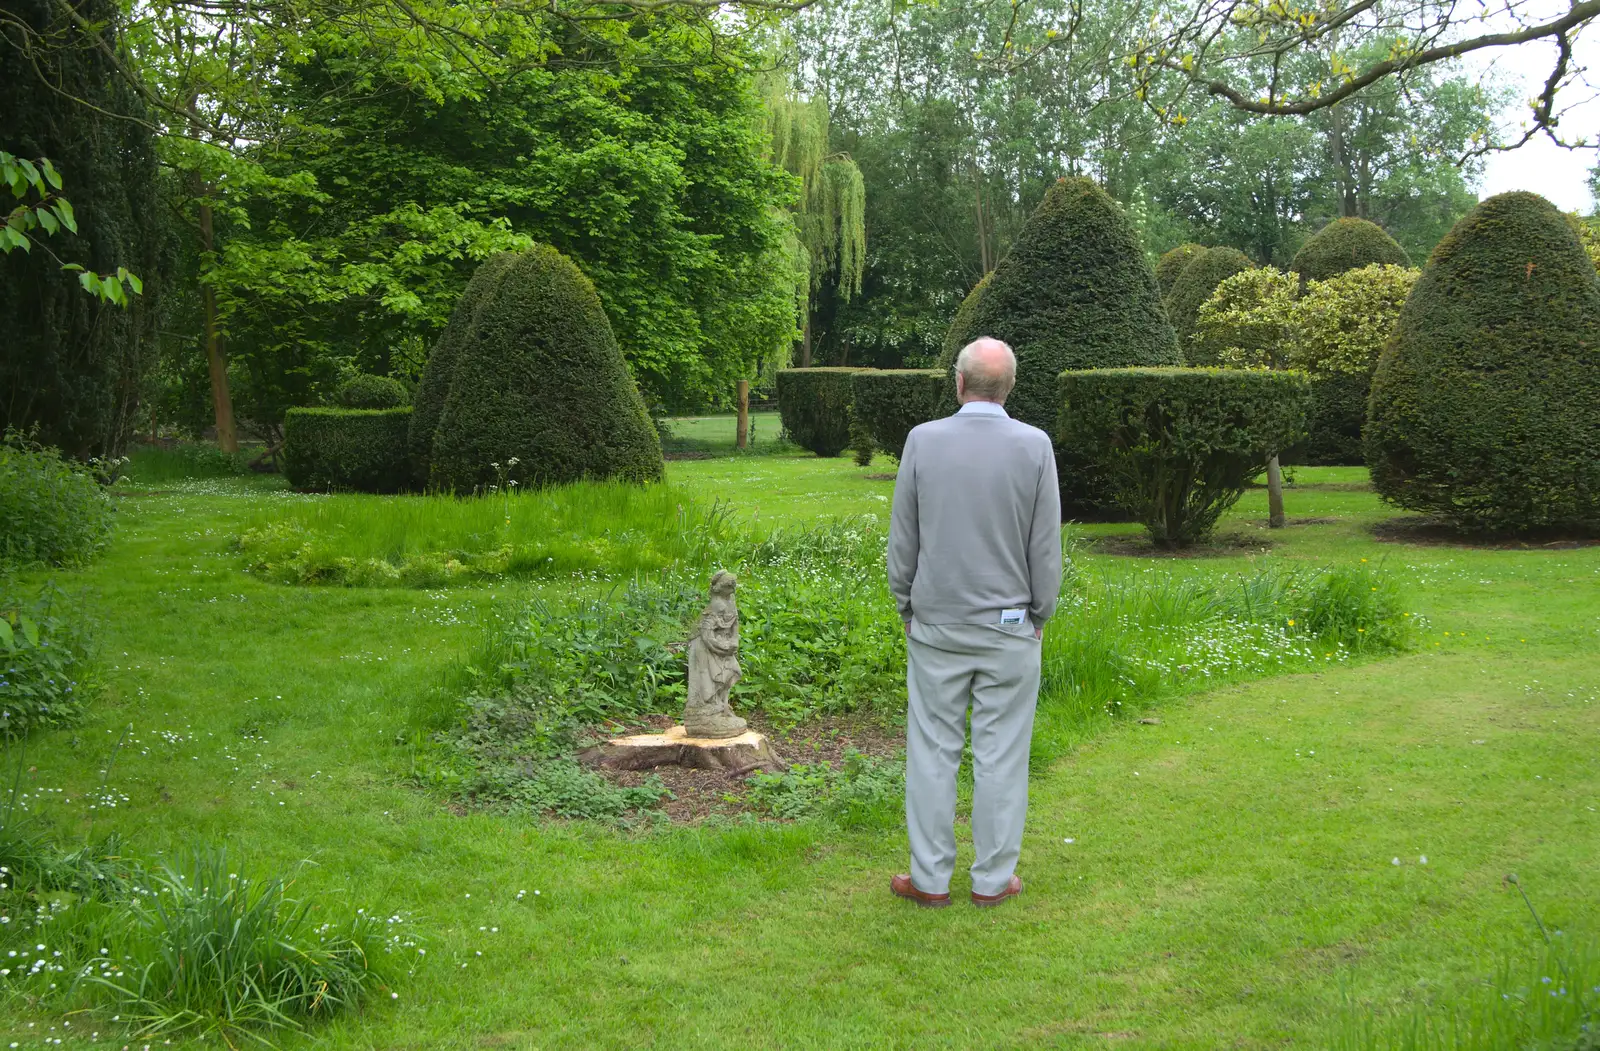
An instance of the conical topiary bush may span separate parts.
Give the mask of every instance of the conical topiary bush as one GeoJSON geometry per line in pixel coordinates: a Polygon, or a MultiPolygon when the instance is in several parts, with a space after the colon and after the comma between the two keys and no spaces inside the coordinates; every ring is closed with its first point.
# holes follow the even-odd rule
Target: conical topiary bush
{"type": "Polygon", "coordinates": [[[1594,267],[1565,217],[1549,202],[1533,193],[1517,192],[1490,197],[1460,221],[1438,245],[1402,311],[1397,330],[1381,356],[1373,380],[1366,437],[1374,484],[1382,496],[1404,507],[1436,515],[1471,531],[1515,532],[1542,528],[1590,530],[1600,527],[1600,289],[1594,267]]]}
{"type": "Polygon", "coordinates": [[[490,260],[484,283],[457,307],[472,313],[457,329],[458,340],[439,370],[448,373],[448,385],[429,452],[429,486],[463,494],[503,480],[536,487],[588,479],[658,480],[664,472],[659,438],[620,351],[593,285],[570,260],[553,248],[543,245],[490,260]]]}
{"type": "Polygon", "coordinates": [[[959,344],[947,342],[941,364],[949,367],[962,344],[983,336],[999,338],[1012,346],[1018,358],[1017,382],[1006,406],[1011,415],[1053,434],[1060,410],[1057,377],[1065,369],[1179,364],[1176,342],[1137,234],[1116,202],[1089,178],[1058,179],[1020,232],[1009,253],[996,267],[966,317],[967,331],[959,344]]]}
{"type": "Polygon", "coordinates": [[[480,265],[458,300],[449,320],[428,358],[414,398],[409,435],[410,453],[417,486],[428,486],[433,444],[455,369],[460,347],[471,339],[475,320],[482,303],[492,294],[517,255],[508,252],[495,255],[480,265]]]}
{"type": "Polygon", "coordinates": [[[1235,274],[1251,268],[1253,264],[1241,251],[1230,247],[1209,248],[1193,258],[1183,270],[1165,303],[1180,346],[1187,358],[1197,328],[1199,311],[1223,281],[1235,274]]]}
{"type": "Polygon", "coordinates": [[[1322,281],[1348,271],[1376,264],[1411,267],[1410,259],[1403,247],[1378,225],[1365,219],[1346,217],[1329,223],[1303,245],[1292,261],[1290,269],[1299,275],[1302,291],[1310,281],[1322,281]]]}
{"type": "Polygon", "coordinates": [[[976,336],[971,333],[972,319],[978,303],[987,290],[993,270],[979,280],[960,304],[947,332],[941,348],[941,360],[948,364],[953,362],[960,350],[976,336]]]}
{"type": "Polygon", "coordinates": [[[1170,250],[1160,256],[1155,267],[1155,274],[1159,291],[1164,300],[1169,295],[1189,263],[1206,251],[1206,247],[1196,243],[1186,243],[1170,250]]]}

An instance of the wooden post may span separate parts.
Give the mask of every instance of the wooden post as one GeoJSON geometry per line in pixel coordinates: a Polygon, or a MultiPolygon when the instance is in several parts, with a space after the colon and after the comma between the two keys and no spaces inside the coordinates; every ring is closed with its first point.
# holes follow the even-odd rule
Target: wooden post
{"type": "Polygon", "coordinates": [[[736,447],[742,450],[748,448],[749,420],[749,381],[745,379],[740,379],[737,384],[738,413],[737,418],[736,447]]]}
{"type": "Polygon", "coordinates": [[[1286,522],[1283,502],[1281,472],[1278,456],[1274,455],[1269,460],[1267,466],[1269,505],[1269,527],[1274,529],[1285,528],[1286,522]]]}

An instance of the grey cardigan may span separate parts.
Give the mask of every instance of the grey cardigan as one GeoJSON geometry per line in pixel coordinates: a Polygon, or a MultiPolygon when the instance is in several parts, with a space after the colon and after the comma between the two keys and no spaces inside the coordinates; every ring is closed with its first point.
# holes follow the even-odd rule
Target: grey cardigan
{"type": "Polygon", "coordinates": [[[997,403],[970,402],[956,415],[916,426],[907,437],[896,480],[887,557],[888,580],[903,620],[931,624],[998,624],[1003,609],[1024,608],[1038,628],[1056,611],[1062,576],[1060,501],[1052,440],[1045,432],[1009,417],[997,403]]]}

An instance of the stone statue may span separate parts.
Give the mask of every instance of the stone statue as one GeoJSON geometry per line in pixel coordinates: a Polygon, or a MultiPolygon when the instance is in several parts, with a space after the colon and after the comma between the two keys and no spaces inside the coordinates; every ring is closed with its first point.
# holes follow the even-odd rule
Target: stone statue
{"type": "Polygon", "coordinates": [[[709,603],[700,616],[696,633],[689,643],[688,656],[687,699],[683,719],[686,736],[692,738],[731,738],[746,732],[747,723],[732,712],[729,702],[730,690],[742,677],[736,654],[739,643],[737,610],[734,600],[736,577],[727,571],[719,570],[711,578],[709,603]]]}

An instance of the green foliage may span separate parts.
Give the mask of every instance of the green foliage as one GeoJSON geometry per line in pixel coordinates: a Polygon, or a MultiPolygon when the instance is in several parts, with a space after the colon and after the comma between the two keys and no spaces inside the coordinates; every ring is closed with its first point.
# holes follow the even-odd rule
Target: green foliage
{"type": "Polygon", "coordinates": [[[1188,264],[1207,250],[1206,246],[1192,242],[1180,245],[1162,254],[1156,263],[1155,274],[1159,291],[1164,300],[1168,297],[1188,264]]]}
{"type": "Polygon", "coordinates": [[[994,274],[992,270],[978,281],[963,299],[950,324],[942,344],[940,360],[948,368],[965,345],[989,333],[974,331],[973,323],[979,303],[985,293],[994,274]]]}
{"type": "Polygon", "coordinates": [[[109,543],[114,524],[114,510],[108,495],[86,467],[63,459],[58,450],[29,442],[13,432],[0,439],[0,565],[80,565],[91,559],[109,543]]]}
{"type": "Polygon", "coordinates": [[[1563,215],[1540,196],[1519,192],[1493,196],[1464,218],[1436,249],[1401,314],[1399,325],[1374,374],[1367,438],[1374,485],[1386,500],[1440,517],[1464,529],[1509,532],[1543,528],[1588,530],[1600,525],[1600,309],[1600,289],[1592,263],[1563,215]]]}
{"type": "Polygon", "coordinates": [[[414,476],[408,455],[408,439],[412,408],[384,409],[300,408],[289,410],[284,421],[284,474],[295,488],[311,490],[349,489],[363,492],[392,493],[406,489],[414,476]]]}
{"type": "Polygon", "coordinates": [[[1236,249],[1225,247],[1209,248],[1196,257],[1185,267],[1166,300],[1167,311],[1177,335],[1178,343],[1185,355],[1191,354],[1201,308],[1211,297],[1224,280],[1253,266],[1248,257],[1236,249]]]}
{"type": "Polygon", "coordinates": [[[862,370],[850,378],[853,410],[869,430],[877,446],[896,458],[900,456],[910,430],[921,423],[949,415],[956,410],[951,377],[945,369],[920,370],[862,370]]]}
{"type": "MultiPolygon", "coordinates": [[[[1006,404],[1013,417],[1052,433],[1059,410],[1056,377],[1065,369],[1178,364],[1178,353],[1150,266],[1122,209],[1090,178],[1073,178],[1055,182],[1019,234],[1009,254],[996,267],[967,317],[972,335],[999,338],[1015,349],[1018,365],[1016,385],[1006,404]]],[[[947,345],[946,368],[955,361],[947,345]]]]}
{"type": "Polygon", "coordinates": [[[794,220],[809,272],[809,287],[815,288],[830,280],[844,302],[860,292],[866,256],[865,210],[866,194],[861,171],[848,155],[829,152],[829,109],[826,98],[800,99],[781,89],[767,92],[764,107],[773,163],[800,179],[800,195],[794,220]]]}
{"type": "MultiPolygon", "coordinates": [[[[37,236],[30,231],[41,230],[48,236],[64,230],[71,234],[79,232],[72,204],[59,193],[64,182],[48,158],[40,158],[38,164],[0,150],[0,183],[8,187],[16,204],[0,227],[0,255],[17,250],[31,252],[37,236]]],[[[143,294],[143,282],[138,276],[121,267],[113,274],[96,274],[75,263],[63,263],[62,271],[77,273],[80,284],[86,292],[104,301],[126,308],[134,295],[143,294]]]]}
{"type": "MultiPolygon", "coordinates": [[[[497,253],[548,243],[573,260],[593,282],[632,372],[653,401],[697,406],[730,398],[735,378],[756,376],[787,348],[795,328],[793,286],[782,248],[796,181],[766,160],[761,110],[745,42],[682,10],[576,24],[548,11],[485,14],[464,37],[457,36],[458,11],[432,11],[437,23],[393,25],[399,9],[381,6],[349,25],[308,31],[298,17],[285,25],[266,12],[265,76],[251,68],[215,71],[231,88],[223,103],[249,127],[269,127],[218,179],[211,158],[184,151],[184,170],[200,167],[217,187],[219,258],[207,277],[217,285],[236,374],[245,373],[242,414],[277,419],[285,406],[319,400],[348,367],[414,379],[424,349],[436,340],[475,267],[497,253]]],[[[146,61],[172,76],[171,97],[186,99],[185,65],[171,69],[155,40],[146,61]]]]}
{"type": "Polygon", "coordinates": [[[1224,279],[1198,311],[1194,336],[1186,351],[1189,363],[1202,366],[1255,367],[1281,366],[1288,356],[1294,325],[1298,283],[1294,277],[1269,266],[1240,271],[1224,279]]]}
{"type": "Polygon", "coordinates": [[[428,478],[431,486],[465,495],[490,484],[551,485],[587,479],[660,480],[664,469],[659,437],[615,340],[595,288],[570,260],[552,247],[537,246],[494,268],[499,280],[479,298],[459,305],[472,311],[466,336],[444,367],[448,389],[431,446],[428,478]]]}
{"type": "Polygon", "coordinates": [[[683,562],[702,563],[731,535],[726,505],[703,503],[678,488],[609,482],[525,490],[507,486],[479,496],[409,495],[378,501],[355,495],[332,495],[312,502],[276,503],[248,519],[233,543],[247,571],[278,583],[370,587],[428,587],[495,580],[504,577],[565,578],[572,580],[623,579],[683,562]]]}
{"type": "Polygon", "coordinates": [[[1337,373],[1370,377],[1382,351],[1394,332],[1404,305],[1420,276],[1420,271],[1387,264],[1376,264],[1349,270],[1305,286],[1295,310],[1295,331],[1287,363],[1317,376],[1337,373]]]}
{"type": "Polygon", "coordinates": [[[777,375],[777,401],[785,433],[795,443],[821,457],[834,457],[849,446],[852,397],[851,378],[863,370],[857,368],[823,368],[781,369],[777,375]]]}
{"type": "Polygon", "coordinates": [[[1371,387],[1371,374],[1328,373],[1311,377],[1311,401],[1308,411],[1306,440],[1296,451],[1294,462],[1315,465],[1362,466],[1365,462],[1363,436],[1371,387]]]}
{"type": "Polygon", "coordinates": [[[1298,373],[1185,369],[1124,369],[1066,372],[1059,378],[1063,401],[1058,434],[1064,443],[1088,450],[1100,460],[1118,503],[1143,521],[1155,544],[1182,547],[1209,536],[1222,512],[1232,506],[1273,454],[1289,447],[1303,435],[1309,387],[1306,377],[1298,373]]]}
{"type": "Polygon", "coordinates": [[[27,598],[8,579],[0,578],[0,733],[8,737],[25,736],[36,730],[76,723],[99,685],[92,671],[93,639],[81,613],[69,607],[62,592],[47,583],[35,597],[27,598]]]}
{"type": "Polygon", "coordinates": [[[1295,255],[1290,269],[1299,275],[1302,288],[1310,281],[1322,281],[1348,271],[1374,265],[1386,265],[1409,268],[1412,262],[1404,249],[1378,225],[1366,219],[1346,217],[1331,222],[1307,241],[1295,255]]]}
{"type": "Polygon", "coordinates": [[[1373,373],[1383,348],[1394,333],[1403,307],[1421,272],[1392,265],[1375,264],[1311,283],[1295,305],[1295,331],[1289,346],[1289,365],[1306,371],[1312,376],[1312,400],[1303,463],[1359,465],[1365,463],[1362,440],[1373,373]]]}
{"type": "Polygon", "coordinates": [[[889,828],[904,820],[905,774],[903,761],[881,760],[851,749],[845,752],[842,764],[836,771],[830,762],[795,764],[782,773],[753,772],[747,779],[749,802],[759,810],[781,819],[821,818],[844,828],[889,828]]]}
{"type": "Polygon", "coordinates": [[[105,39],[119,40],[126,19],[112,0],[85,0],[66,9],[40,0],[23,0],[7,8],[8,31],[0,41],[0,113],[6,114],[3,144],[12,160],[0,162],[0,175],[19,206],[4,217],[4,247],[25,249],[0,253],[0,314],[6,330],[0,342],[0,428],[37,429],[37,438],[75,458],[118,457],[130,434],[142,377],[153,360],[164,265],[157,163],[146,104],[105,39]],[[50,168],[33,166],[28,157],[51,159],[50,168]]]}
{"type": "Polygon", "coordinates": [[[335,393],[335,402],[341,407],[349,409],[391,409],[409,405],[411,401],[410,394],[405,385],[395,378],[362,373],[354,376],[344,382],[335,393]]]}

